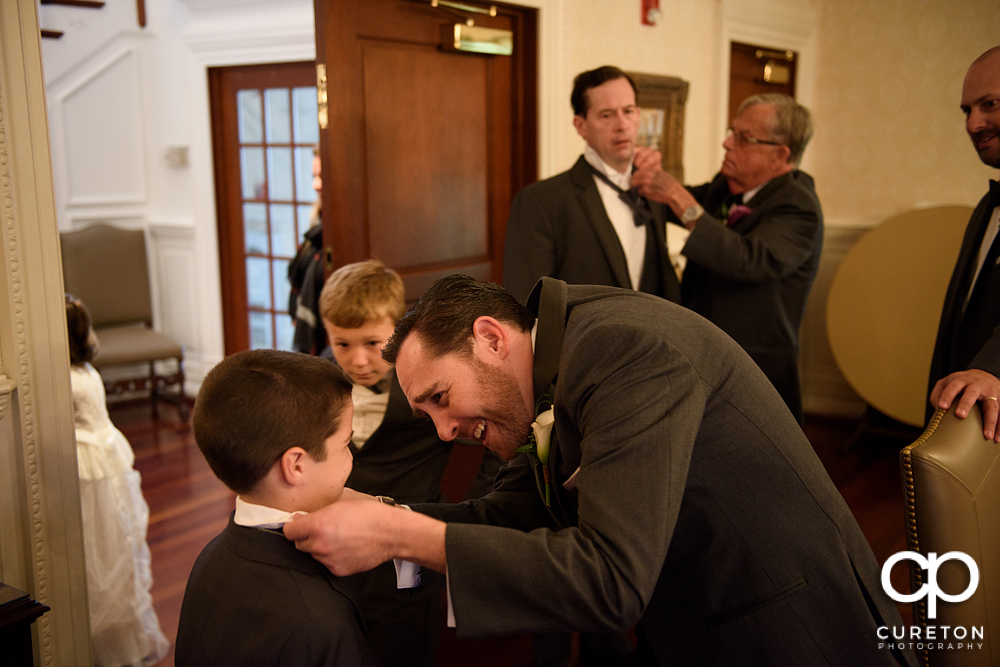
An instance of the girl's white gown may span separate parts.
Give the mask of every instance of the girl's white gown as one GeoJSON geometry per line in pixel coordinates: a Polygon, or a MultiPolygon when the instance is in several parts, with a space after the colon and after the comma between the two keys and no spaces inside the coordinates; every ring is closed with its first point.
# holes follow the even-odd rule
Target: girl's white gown
{"type": "Polygon", "coordinates": [[[145,538],[150,512],[141,492],[140,475],[133,467],[134,453],[126,438],[109,420],[102,377],[89,363],[71,367],[71,373],[89,604],[90,624],[94,664],[101,667],[142,666],[155,664],[169,651],[169,643],[161,631],[150,594],[152,584],[150,551],[145,538]]]}

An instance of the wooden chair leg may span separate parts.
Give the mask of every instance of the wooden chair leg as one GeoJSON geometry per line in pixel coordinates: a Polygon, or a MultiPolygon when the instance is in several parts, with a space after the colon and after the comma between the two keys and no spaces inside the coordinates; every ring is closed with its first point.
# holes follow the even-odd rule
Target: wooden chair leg
{"type": "Polygon", "coordinates": [[[150,396],[152,415],[153,420],[158,420],[158,415],[157,401],[158,395],[158,386],[157,377],[155,372],[154,361],[149,361],[150,381],[150,396]]]}
{"type": "Polygon", "coordinates": [[[178,393],[178,404],[179,416],[183,422],[187,422],[190,418],[191,408],[185,393],[185,379],[183,359],[177,359],[179,379],[180,379],[178,393]]]}

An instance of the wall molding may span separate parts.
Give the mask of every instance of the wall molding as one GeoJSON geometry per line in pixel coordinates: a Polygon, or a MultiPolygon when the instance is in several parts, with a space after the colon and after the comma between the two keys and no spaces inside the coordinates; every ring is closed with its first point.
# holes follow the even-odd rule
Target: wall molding
{"type": "Polygon", "coordinates": [[[182,35],[183,43],[199,63],[206,67],[258,64],[315,60],[315,32],[313,26],[290,25],[263,29],[222,31],[212,29],[198,28],[187,31],[182,35]]]}
{"type": "MultiPolygon", "coordinates": [[[[17,407],[20,419],[21,448],[26,476],[28,537],[33,569],[33,596],[42,601],[49,599],[48,551],[40,472],[39,448],[36,438],[33,382],[29,373],[33,364],[29,356],[23,285],[25,279],[22,270],[19,228],[15,212],[6,114],[4,100],[0,96],[0,179],[3,205],[2,216],[6,253],[8,296],[11,305],[10,314],[12,318],[10,330],[14,337],[16,380],[7,380],[7,385],[20,386],[17,407]]],[[[44,615],[36,622],[40,652],[44,664],[52,665],[52,625],[44,615]]],[[[12,399],[12,386],[6,394],[5,403],[12,399]]]]}
{"type": "Polygon", "coordinates": [[[145,109],[143,98],[142,75],[142,59],[138,38],[128,35],[119,35],[80,64],[62,75],[57,82],[50,83],[47,89],[49,119],[52,141],[53,167],[57,170],[56,179],[58,198],[64,209],[64,217],[69,216],[73,208],[109,207],[116,210],[124,206],[145,206],[148,202],[144,121],[145,109]],[[143,156],[139,163],[139,188],[136,192],[102,196],[74,194],[72,183],[72,165],[69,158],[72,138],[66,120],[66,107],[72,98],[119,65],[131,61],[135,75],[129,83],[136,94],[137,133],[136,140],[143,156]]]}
{"type": "Polygon", "coordinates": [[[63,294],[59,258],[58,228],[55,213],[36,6],[33,0],[0,1],[0,208],[0,233],[5,241],[0,258],[0,365],[5,416],[0,431],[0,574],[4,580],[52,608],[33,624],[35,665],[91,665],[84,561],[63,294]]]}
{"type": "Polygon", "coordinates": [[[853,390],[841,373],[832,354],[827,336],[826,317],[826,303],[831,284],[841,261],[853,246],[871,228],[867,226],[826,226],[824,230],[824,245],[820,265],[805,312],[800,334],[800,370],[802,382],[804,410],[809,413],[848,418],[858,418],[864,413],[866,404],[853,390]]]}

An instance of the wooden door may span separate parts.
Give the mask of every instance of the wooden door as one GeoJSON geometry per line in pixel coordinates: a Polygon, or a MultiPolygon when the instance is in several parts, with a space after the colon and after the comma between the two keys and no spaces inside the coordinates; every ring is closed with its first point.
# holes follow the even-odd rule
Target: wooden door
{"type": "Polygon", "coordinates": [[[752,95],[764,93],[781,93],[795,97],[795,77],[798,54],[793,51],[778,48],[732,42],[731,51],[728,124],[731,124],[741,102],[752,95]]]}
{"type": "Polygon", "coordinates": [[[289,286],[286,269],[309,225],[309,215],[317,194],[312,188],[313,149],[319,139],[314,62],[211,68],[209,74],[215,168],[225,348],[226,354],[253,348],[292,349],[293,326],[288,311],[289,286]]]}
{"type": "Polygon", "coordinates": [[[378,258],[403,275],[408,300],[415,300],[435,279],[457,272],[500,282],[505,224],[514,192],[536,179],[536,10],[498,6],[497,15],[467,14],[479,26],[513,31],[515,51],[511,57],[442,51],[442,29],[466,20],[416,0],[316,0],[317,63],[326,70],[329,126],[321,130],[324,242],[330,252],[330,269],[368,258],[378,258]]]}

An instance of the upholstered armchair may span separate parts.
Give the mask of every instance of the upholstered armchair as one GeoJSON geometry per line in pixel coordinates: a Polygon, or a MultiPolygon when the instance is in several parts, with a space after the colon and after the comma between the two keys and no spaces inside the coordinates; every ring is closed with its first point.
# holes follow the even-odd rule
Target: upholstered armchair
{"type": "Polygon", "coordinates": [[[157,415],[157,400],[165,400],[177,405],[182,419],[187,420],[190,408],[184,389],[183,347],[175,341],[153,330],[151,292],[144,234],[143,230],[127,230],[104,224],[95,224],[79,230],[60,233],[65,289],[82,300],[88,309],[101,347],[92,363],[105,377],[105,388],[109,398],[149,390],[154,419],[157,415]],[[109,368],[143,367],[143,372],[123,376],[121,371],[105,374],[109,368]],[[168,372],[160,372],[157,362],[171,361],[168,372]],[[173,386],[178,387],[173,393],[166,390],[173,386]]]}
{"type": "MultiPolygon", "coordinates": [[[[935,552],[939,558],[949,552],[958,551],[970,555],[978,566],[979,584],[972,596],[964,602],[937,601],[936,618],[929,620],[926,596],[913,603],[914,623],[926,629],[928,625],[937,627],[935,645],[944,642],[942,628],[982,628],[984,639],[965,638],[962,645],[982,643],[982,648],[916,651],[923,665],[933,667],[1000,665],[1000,445],[983,437],[982,412],[977,404],[966,419],[956,418],[953,406],[949,411],[938,410],[919,439],[901,451],[900,460],[905,498],[907,541],[909,549],[925,556],[935,552]]],[[[948,595],[958,595],[968,588],[971,576],[968,567],[959,560],[947,560],[937,572],[937,585],[948,595]]],[[[913,592],[927,582],[928,574],[910,561],[913,592]]]]}

